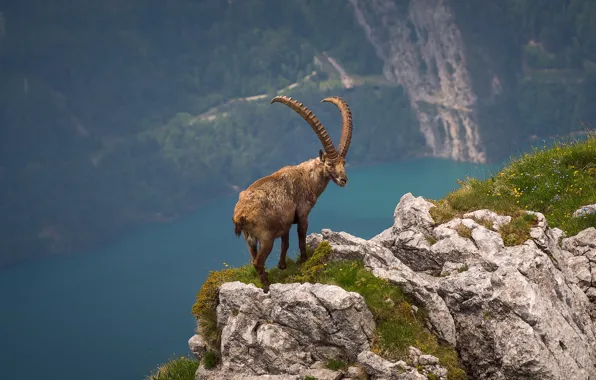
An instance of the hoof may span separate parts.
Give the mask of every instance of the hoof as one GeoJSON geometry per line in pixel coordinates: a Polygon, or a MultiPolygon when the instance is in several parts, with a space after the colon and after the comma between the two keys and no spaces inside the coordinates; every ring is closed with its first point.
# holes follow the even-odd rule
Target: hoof
{"type": "Polygon", "coordinates": [[[286,264],[284,263],[278,263],[277,267],[282,270],[285,270],[286,268],[286,264]]]}
{"type": "Polygon", "coordinates": [[[269,293],[269,285],[265,285],[267,286],[263,286],[263,288],[262,288],[265,294],[269,293]]]}

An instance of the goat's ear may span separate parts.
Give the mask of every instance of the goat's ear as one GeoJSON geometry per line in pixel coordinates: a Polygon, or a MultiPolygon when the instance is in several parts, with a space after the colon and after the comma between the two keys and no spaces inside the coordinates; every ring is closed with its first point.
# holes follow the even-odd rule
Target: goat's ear
{"type": "Polygon", "coordinates": [[[319,150],[319,158],[323,163],[325,160],[325,156],[323,150],[319,150]]]}

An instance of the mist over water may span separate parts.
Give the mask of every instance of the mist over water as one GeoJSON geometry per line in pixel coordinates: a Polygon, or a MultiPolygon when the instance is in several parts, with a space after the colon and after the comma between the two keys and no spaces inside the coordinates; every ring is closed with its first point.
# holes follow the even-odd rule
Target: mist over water
{"type": "MultiPolygon", "coordinates": [[[[173,355],[188,355],[187,341],[193,334],[195,322],[190,312],[196,294],[210,270],[220,270],[225,262],[232,266],[246,265],[250,260],[244,241],[234,236],[231,218],[237,196],[215,202],[180,221],[147,226],[126,237],[93,251],[82,254],[36,260],[0,270],[0,371],[5,379],[117,380],[142,379],[153,369],[173,355]]],[[[323,228],[343,231],[369,239],[391,225],[395,206],[404,193],[438,199],[457,187],[456,180],[469,176],[483,179],[489,176],[489,166],[426,158],[394,163],[348,169],[349,182],[345,188],[339,188],[331,182],[309,217],[309,233],[318,232],[323,228]]],[[[295,225],[290,236],[290,257],[298,251],[295,225]]],[[[279,258],[279,241],[267,262],[271,268],[279,258]]]]}

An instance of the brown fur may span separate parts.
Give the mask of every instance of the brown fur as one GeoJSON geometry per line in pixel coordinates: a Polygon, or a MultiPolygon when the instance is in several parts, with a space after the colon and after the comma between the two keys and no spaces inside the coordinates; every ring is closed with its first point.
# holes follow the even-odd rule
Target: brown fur
{"type": "Polygon", "coordinates": [[[338,154],[324,128],[312,113],[305,107],[289,97],[275,97],[271,102],[281,102],[291,107],[309,123],[322,142],[325,152],[319,150],[319,157],[304,162],[298,165],[284,167],[272,174],[256,181],[244,191],[240,192],[238,201],[234,209],[233,220],[237,237],[242,232],[252,258],[252,262],[259,275],[266,293],[269,287],[268,275],[265,269],[265,263],[272,249],[275,238],[281,238],[281,253],[278,265],[280,269],[286,269],[286,254],[289,247],[289,232],[292,224],[297,224],[298,239],[300,252],[299,262],[306,260],[306,235],[308,228],[308,215],[331,180],[341,187],[345,186],[348,180],[345,170],[345,156],[350,143],[352,125],[350,109],[341,98],[333,97],[322,100],[336,104],[342,114],[342,140],[340,146],[342,154],[338,154]]]}
{"type": "Polygon", "coordinates": [[[334,163],[323,155],[319,158],[312,159],[295,166],[287,166],[268,176],[255,181],[251,186],[239,194],[239,199],[235,207],[233,219],[235,226],[235,231],[243,231],[256,239],[255,244],[251,245],[247,239],[253,262],[260,275],[264,288],[268,287],[267,275],[264,271],[264,264],[270,252],[256,253],[256,241],[260,242],[262,248],[265,241],[267,246],[277,238],[282,238],[282,250],[278,267],[284,269],[286,265],[285,258],[288,247],[283,241],[289,239],[288,235],[292,224],[298,224],[298,237],[300,249],[300,261],[306,260],[306,246],[305,241],[308,224],[308,215],[331,180],[343,187],[345,183],[341,185],[340,179],[347,180],[344,166],[346,161],[340,156],[334,163]]]}

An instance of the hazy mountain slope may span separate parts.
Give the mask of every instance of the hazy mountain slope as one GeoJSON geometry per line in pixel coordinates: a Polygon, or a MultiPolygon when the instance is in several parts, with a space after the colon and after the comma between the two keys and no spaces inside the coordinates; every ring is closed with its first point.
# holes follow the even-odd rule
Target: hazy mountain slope
{"type": "Polygon", "coordinates": [[[344,95],[355,114],[354,142],[349,159],[352,164],[393,160],[408,156],[430,154],[460,160],[484,161],[503,158],[533,135],[542,136],[576,130],[580,122],[594,122],[596,39],[589,15],[596,15],[596,9],[588,0],[542,2],[482,0],[465,6],[458,2],[432,0],[349,2],[302,0],[297,2],[192,0],[161,1],[113,0],[105,2],[24,0],[8,2],[0,7],[0,200],[0,263],[46,253],[85,249],[136,224],[180,215],[235,186],[242,188],[261,175],[317,154],[318,142],[304,122],[287,108],[266,105],[277,91],[295,96],[313,108],[336,137],[339,117],[334,107],[317,104],[325,95],[344,95]],[[381,17],[389,9],[393,17],[381,17]]]}

